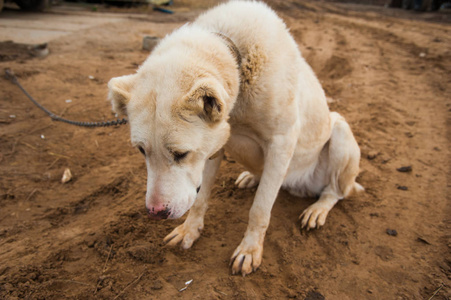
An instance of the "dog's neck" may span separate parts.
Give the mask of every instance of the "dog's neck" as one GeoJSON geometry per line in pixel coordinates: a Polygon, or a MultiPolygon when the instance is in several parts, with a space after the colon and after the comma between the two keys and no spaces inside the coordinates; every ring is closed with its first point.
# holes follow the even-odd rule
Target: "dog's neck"
{"type": "Polygon", "coordinates": [[[222,33],[218,32],[215,32],[215,34],[221,38],[224,42],[231,52],[235,59],[237,64],[237,68],[240,69],[241,65],[241,59],[242,61],[241,55],[235,43],[227,36],[222,33]]]}

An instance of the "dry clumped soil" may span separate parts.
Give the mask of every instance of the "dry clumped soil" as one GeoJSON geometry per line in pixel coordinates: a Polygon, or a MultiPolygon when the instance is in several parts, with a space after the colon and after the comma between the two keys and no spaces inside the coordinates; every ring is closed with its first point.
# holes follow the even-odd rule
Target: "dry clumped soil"
{"type": "MultiPolygon", "coordinates": [[[[238,190],[233,181],[243,169],[229,157],[224,161],[213,191],[202,236],[189,251],[164,247],[161,239],[184,220],[151,221],[147,218],[144,206],[146,171],[141,154],[130,146],[128,127],[88,129],[53,122],[29,102],[18,89],[2,77],[0,83],[0,299],[170,299],[177,298],[200,299],[427,299],[435,293],[434,299],[450,299],[451,258],[450,219],[450,114],[451,34],[446,13],[422,15],[372,6],[320,2],[279,0],[268,2],[287,23],[304,56],[318,75],[330,100],[330,109],[343,114],[350,124],[362,151],[360,182],[367,190],[338,203],[321,230],[301,231],[297,216],[315,199],[299,199],[281,190],[272,212],[271,224],[267,233],[262,265],[256,273],[246,277],[231,276],[228,265],[229,258],[243,236],[255,190],[238,190]],[[60,181],[65,168],[70,168],[74,178],[64,185],[60,181]]],[[[167,19],[156,12],[78,31],[51,41],[48,46],[52,53],[44,58],[33,58],[26,55],[10,55],[0,61],[0,69],[12,68],[29,92],[52,110],[72,119],[88,121],[114,119],[106,100],[106,84],[111,77],[132,73],[149,54],[141,49],[142,37],[146,35],[162,36],[195,17],[205,6],[196,10],[181,9],[167,19]]]]}

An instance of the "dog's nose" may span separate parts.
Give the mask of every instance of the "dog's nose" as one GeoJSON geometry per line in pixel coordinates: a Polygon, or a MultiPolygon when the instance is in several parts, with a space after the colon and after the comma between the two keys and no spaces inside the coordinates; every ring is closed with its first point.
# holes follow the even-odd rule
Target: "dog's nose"
{"type": "Polygon", "coordinates": [[[169,216],[171,212],[169,208],[165,207],[164,207],[161,209],[157,209],[154,207],[147,209],[148,215],[149,218],[155,220],[167,219],[169,216]]]}

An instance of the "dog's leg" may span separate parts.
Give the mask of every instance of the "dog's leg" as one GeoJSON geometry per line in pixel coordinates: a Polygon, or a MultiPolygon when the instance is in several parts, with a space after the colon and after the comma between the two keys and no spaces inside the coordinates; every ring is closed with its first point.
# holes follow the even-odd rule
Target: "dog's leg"
{"type": "Polygon", "coordinates": [[[331,115],[331,121],[333,125],[332,132],[328,147],[328,155],[325,157],[328,170],[327,171],[329,182],[321,193],[319,200],[305,210],[300,216],[302,228],[313,229],[324,225],[329,212],[337,202],[347,196],[354,191],[360,191],[364,188],[354,181],[359,173],[360,150],[349,126],[345,120],[337,113],[332,112],[331,115]]]}
{"type": "Polygon", "coordinates": [[[285,176],[295,148],[298,132],[297,128],[293,128],[288,134],[275,136],[270,142],[266,150],[263,171],[253,204],[249,213],[249,221],[248,226],[242,241],[233,254],[231,259],[232,273],[236,274],[241,272],[243,276],[249,274],[257,269],[261,264],[263,248],[263,244],[266,231],[270,221],[271,210],[285,176]]]}
{"type": "Polygon", "coordinates": [[[194,204],[190,210],[185,222],[177,227],[168,235],[164,239],[168,246],[174,246],[180,243],[183,249],[187,249],[191,247],[194,241],[198,239],[204,226],[204,216],[208,207],[208,200],[210,196],[211,190],[215,180],[217,172],[224,154],[224,150],[221,150],[215,158],[207,161],[203,173],[202,185],[196,200],[194,204]]]}
{"type": "Polygon", "coordinates": [[[262,172],[263,163],[264,161],[263,152],[261,148],[252,138],[238,134],[232,134],[229,139],[226,149],[232,156],[236,160],[248,170],[241,173],[235,182],[238,188],[251,188],[258,185],[262,172]]]}

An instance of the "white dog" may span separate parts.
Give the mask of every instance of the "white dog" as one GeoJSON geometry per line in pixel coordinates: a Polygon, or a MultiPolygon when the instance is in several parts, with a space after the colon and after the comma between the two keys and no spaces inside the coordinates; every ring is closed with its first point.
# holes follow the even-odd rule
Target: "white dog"
{"type": "Polygon", "coordinates": [[[164,38],[135,74],[111,79],[109,83],[109,97],[116,112],[127,114],[130,122],[132,142],[145,156],[148,173],[146,203],[150,218],[179,218],[191,209],[184,223],[164,239],[170,245],[180,244],[186,250],[198,239],[203,228],[208,197],[225,150],[248,169],[239,176],[236,183],[240,188],[258,187],[249,216],[249,223],[243,239],[231,258],[232,273],[246,275],[257,269],[261,263],[265,233],[269,224],[271,210],[281,186],[299,197],[319,195],[319,200],[301,214],[301,224],[308,229],[324,225],[328,212],[338,201],[355,190],[364,189],[354,181],[359,171],[360,150],[346,121],[337,113],[329,112],[325,95],[314,73],[302,57],[284,22],[267,5],[257,2],[233,1],[218,6],[200,16],[194,23],[186,25],[164,38]]]}

